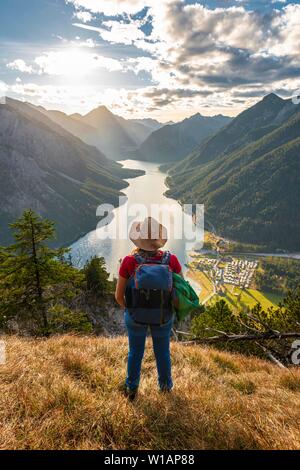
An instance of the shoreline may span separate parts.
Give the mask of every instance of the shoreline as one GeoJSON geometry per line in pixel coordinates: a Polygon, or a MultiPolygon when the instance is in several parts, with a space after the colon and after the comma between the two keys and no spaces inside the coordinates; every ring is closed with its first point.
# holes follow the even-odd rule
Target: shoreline
{"type": "Polygon", "coordinates": [[[204,249],[200,251],[194,250],[192,250],[188,253],[194,253],[200,256],[210,255],[214,255],[222,257],[230,257],[247,256],[264,258],[262,257],[269,258],[278,258],[299,260],[300,262],[300,253],[296,252],[284,253],[276,253],[272,252],[268,253],[264,252],[226,252],[218,253],[217,251],[211,250],[206,250],[204,249]]]}
{"type": "MultiPolygon", "coordinates": [[[[146,175],[146,171],[138,169],[134,169],[128,168],[121,163],[123,161],[116,161],[121,165],[123,169],[129,173],[131,172],[131,175],[127,176],[123,179],[124,183],[126,183],[123,188],[120,189],[120,192],[119,197],[126,197],[125,193],[121,192],[127,189],[130,185],[130,180],[146,175]]],[[[89,230],[85,231],[80,235],[76,237],[72,240],[64,244],[63,247],[67,247],[71,248],[71,246],[78,242],[92,231],[97,229],[97,224],[100,222],[96,222],[96,227],[91,227],[89,230]]],[[[116,216],[112,213],[113,216],[112,219],[106,226],[110,224],[115,217],[116,216]]],[[[120,206],[114,206],[114,212],[118,207],[122,207],[120,206]]],[[[122,204],[123,206],[126,202],[126,201],[122,204]]]]}
{"type": "MultiPolygon", "coordinates": [[[[272,252],[268,253],[263,251],[263,252],[258,251],[258,252],[252,251],[254,252],[224,252],[223,254],[228,256],[233,255],[254,256],[256,255],[260,257],[266,256],[277,257],[287,257],[285,258],[300,260],[300,252],[293,252],[283,249],[277,249],[281,251],[277,253],[272,252]]],[[[170,176],[166,171],[162,171],[160,166],[160,172],[166,175],[165,184],[168,189],[164,193],[165,196],[169,198],[174,200],[179,203],[182,208],[184,203],[181,199],[177,199],[177,198],[168,192],[172,189],[172,185],[168,184],[168,179],[170,176]]],[[[204,227],[204,230],[210,233],[223,240],[227,240],[225,236],[218,234],[214,225],[208,220],[205,224],[210,226],[210,230],[204,227]]],[[[236,240],[228,240],[229,242],[243,244],[247,245],[251,245],[251,242],[247,243],[236,240]]]]}

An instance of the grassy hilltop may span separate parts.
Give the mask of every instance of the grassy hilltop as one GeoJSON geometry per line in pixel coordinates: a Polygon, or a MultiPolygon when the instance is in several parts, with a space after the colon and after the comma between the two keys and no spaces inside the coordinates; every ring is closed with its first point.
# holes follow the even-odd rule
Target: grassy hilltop
{"type": "Polygon", "coordinates": [[[0,449],[271,449],[300,449],[300,371],[295,368],[286,371],[259,359],[219,352],[213,349],[172,343],[172,349],[175,389],[171,395],[162,395],[157,391],[155,366],[151,349],[147,348],[139,397],[135,403],[129,403],[118,390],[123,382],[126,364],[127,340],[122,337],[117,339],[69,336],[60,336],[41,340],[4,337],[7,348],[7,360],[5,365],[0,365],[0,418],[1,422],[0,449]]]}

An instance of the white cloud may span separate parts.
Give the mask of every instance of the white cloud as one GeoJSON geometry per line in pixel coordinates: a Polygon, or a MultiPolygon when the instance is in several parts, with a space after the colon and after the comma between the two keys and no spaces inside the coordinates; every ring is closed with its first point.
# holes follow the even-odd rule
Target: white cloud
{"type": "MultiPolygon", "coordinates": [[[[280,9],[269,9],[268,14],[244,9],[242,1],[238,7],[209,9],[199,3],[187,4],[181,0],[65,0],[75,5],[75,14],[80,22],[74,25],[99,34],[106,43],[133,45],[150,57],[124,57],[118,60],[100,55],[91,50],[98,46],[92,39],[84,41],[79,38],[71,43],[67,41],[64,50],[44,52],[30,64],[18,64],[29,73],[36,72],[53,76],[76,77],[88,76],[101,68],[111,71],[132,72],[138,75],[144,71],[151,75],[154,87],[142,87],[138,89],[97,91],[77,88],[64,95],[71,105],[85,95],[83,107],[91,107],[103,103],[124,114],[150,114],[165,113],[169,115],[178,111],[187,114],[202,107],[221,108],[230,110],[249,105],[265,93],[280,90],[285,94],[300,87],[296,83],[299,77],[300,57],[300,4],[287,5],[280,9]],[[109,16],[122,15],[122,17],[99,20],[97,27],[86,24],[90,18],[101,12],[109,16]],[[146,17],[140,20],[129,16],[137,12],[146,6],[150,7],[146,17]],[[140,28],[147,22],[152,22],[147,36],[140,28]]],[[[59,103],[59,90],[48,88],[45,93],[51,101],[59,103]]],[[[38,100],[44,95],[44,91],[39,90],[38,100]]],[[[123,51],[132,49],[127,47],[123,51]]]]}
{"type": "Polygon", "coordinates": [[[166,0],[99,0],[66,0],[67,3],[72,3],[75,7],[80,8],[84,8],[94,13],[103,13],[109,16],[112,16],[124,13],[130,14],[135,13],[142,10],[146,6],[151,6],[159,2],[163,2],[166,0]]]}
{"type": "Polygon", "coordinates": [[[133,21],[129,23],[122,22],[116,21],[106,21],[101,24],[107,29],[100,29],[99,32],[100,36],[106,41],[113,43],[120,43],[128,45],[135,43],[135,42],[144,38],[144,33],[139,29],[140,25],[140,21],[133,21]]]}
{"type": "Polygon", "coordinates": [[[85,39],[87,40],[79,45],[84,46],[91,48],[95,48],[96,46],[96,44],[94,40],[90,38],[87,38],[89,39],[85,39]]]}
{"type": "MultiPolygon", "coordinates": [[[[122,70],[122,65],[118,60],[107,57],[105,57],[95,53],[85,51],[81,48],[72,47],[59,51],[49,51],[34,59],[33,65],[27,65],[23,60],[19,59],[6,65],[7,67],[25,73],[34,73],[41,75],[62,76],[75,78],[91,74],[98,69],[105,69],[109,71],[118,71],[122,70]]],[[[93,42],[84,43],[84,46],[93,47],[93,42]]]]}
{"type": "Polygon", "coordinates": [[[91,96],[91,91],[88,86],[83,87],[73,86],[65,86],[41,85],[29,82],[30,83],[18,83],[7,87],[7,93],[20,100],[30,101],[31,103],[48,107],[52,109],[60,109],[65,111],[69,108],[70,110],[74,109],[79,111],[87,106],[86,97],[91,96]]]}
{"type": "MultiPolygon", "coordinates": [[[[253,99],[258,99],[263,93],[282,89],[286,94],[293,85],[300,67],[300,5],[288,5],[281,9],[269,10],[268,14],[246,9],[241,1],[239,6],[210,9],[199,3],[187,4],[182,0],[107,1],[101,2],[90,0],[71,0],[75,5],[87,8],[94,12],[102,12],[108,15],[124,14],[122,20],[117,19],[99,22],[99,27],[90,27],[82,24],[78,26],[98,32],[102,39],[111,43],[133,44],[138,48],[150,54],[152,58],[144,57],[128,59],[123,62],[124,70],[131,70],[138,74],[142,71],[150,73],[157,86],[155,90],[143,88],[130,96],[138,109],[142,102],[146,109],[156,108],[163,105],[167,109],[172,107],[172,102],[182,107],[190,107],[198,105],[216,104],[233,107],[233,100],[248,103],[253,99]],[[147,5],[149,10],[144,20],[132,19],[128,14],[140,10],[147,5]],[[142,23],[151,20],[152,29],[151,34],[145,35],[141,30],[142,23]],[[253,87],[249,92],[246,86],[253,87]],[[176,95],[175,90],[181,90],[176,95]]],[[[119,100],[125,106],[125,101],[119,100]]],[[[126,109],[130,106],[127,102],[126,109]]]]}
{"type": "Polygon", "coordinates": [[[43,86],[33,83],[22,83],[18,82],[18,83],[9,87],[9,91],[15,93],[24,97],[39,97],[43,98],[52,96],[53,98],[56,94],[56,98],[58,98],[58,95],[61,95],[61,91],[56,87],[48,85],[43,86]]]}
{"type": "MultiPolygon", "coordinates": [[[[140,117],[151,116],[163,121],[172,120],[179,120],[200,111],[206,114],[215,114],[220,113],[231,115],[241,112],[244,108],[252,105],[264,94],[279,90],[282,92],[286,91],[286,96],[291,96],[292,92],[300,87],[296,79],[291,79],[277,83],[278,90],[271,86],[261,87],[246,86],[236,87],[235,90],[212,91],[210,87],[195,88],[191,87],[179,88],[166,88],[149,86],[132,90],[123,88],[119,89],[90,86],[86,84],[66,86],[40,85],[33,83],[19,83],[10,86],[3,84],[3,93],[9,94],[18,99],[29,101],[37,105],[42,105],[51,109],[59,109],[68,113],[79,112],[83,114],[103,103],[115,113],[127,117],[140,117]]],[[[1,95],[1,81],[0,83],[0,97],[1,95]]]]}
{"type": "Polygon", "coordinates": [[[84,24],[80,23],[73,23],[73,26],[75,26],[83,29],[97,32],[101,32],[102,30],[102,28],[97,27],[84,24]]]}
{"type": "MultiPolygon", "coordinates": [[[[76,0],[74,4],[96,11],[112,15],[117,13],[135,11],[146,5],[150,7],[149,14],[152,18],[152,32],[150,36],[145,36],[140,28],[141,24],[138,20],[112,21],[103,22],[99,28],[95,27],[90,28],[100,33],[103,40],[113,43],[133,44],[174,66],[174,72],[181,76],[179,66],[187,65],[191,68],[203,68],[204,75],[206,66],[208,74],[226,73],[225,69],[226,63],[234,75],[234,55],[242,66],[242,52],[251,59],[252,55],[256,55],[256,61],[259,56],[299,56],[300,48],[300,5],[289,5],[280,10],[274,10],[269,15],[247,10],[243,6],[238,7],[210,9],[198,3],[187,5],[181,0],[164,0],[160,1],[144,0],[128,1],[120,0],[100,2],[91,0],[76,0]]],[[[238,66],[236,72],[240,73],[238,66]]]]}
{"type": "Polygon", "coordinates": [[[156,64],[157,66],[157,61],[156,61],[149,57],[138,57],[136,58],[131,58],[126,61],[125,62],[125,67],[130,70],[135,71],[138,75],[141,71],[152,72],[154,71],[156,64]]]}
{"type": "Polygon", "coordinates": [[[84,23],[87,23],[93,20],[93,15],[88,11],[84,11],[80,10],[75,12],[74,16],[84,23]]]}
{"type": "Polygon", "coordinates": [[[110,71],[117,71],[123,69],[119,61],[114,59],[95,54],[74,48],[72,49],[56,52],[49,52],[35,59],[35,64],[39,67],[40,73],[51,75],[69,76],[78,77],[89,74],[100,68],[110,71]]]}
{"type": "MultiPolygon", "coordinates": [[[[88,38],[84,40],[82,40],[80,36],[76,36],[75,39],[71,40],[60,36],[58,36],[58,38],[62,43],[65,47],[84,47],[93,48],[97,47],[98,44],[92,38],[88,38]]],[[[85,26],[87,25],[82,25],[85,26]]]]}
{"type": "Polygon", "coordinates": [[[148,37],[143,43],[136,44],[150,51],[163,63],[167,58],[167,66],[178,79],[178,85],[200,86],[211,84],[212,88],[218,86],[234,88],[246,81],[254,83],[273,84],[276,88],[276,82],[293,75],[299,73],[300,55],[300,5],[290,5],[280,10],[275,10],[266,15],[239,7],[209,9],[199,4],[187,5],[178,0],[174,0],[172,3],[164,4],[164,8],[150,10],[153,17],[153,30],[150,38],[154,42],[149,44],[148,37]]]}
{"type": "Polygon", "coordinates": [[[22,59],[17,59],[12,62],[8,63],[7,66],[9,69],[19,71],[23,73],[27,73],[32,74],[34,71],[32,66],[31,65],[27,65],[25,61],[22,59]]]}
{"type": "Polygon", "coordinates": [[[276,35],[270,36],[270,37],[266,46],[270,53],[272,53],[278,56],[294,56],[298,58],[298,63],[300,63],[300,4],[289,4],[281,11],[277,11],[272,20],[271,28],[276,31],[276,35]]]}

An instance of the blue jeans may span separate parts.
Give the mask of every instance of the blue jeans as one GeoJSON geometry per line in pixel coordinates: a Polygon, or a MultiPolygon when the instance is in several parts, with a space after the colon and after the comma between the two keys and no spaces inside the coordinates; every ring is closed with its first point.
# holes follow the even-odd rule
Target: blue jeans
{"type": "MultiPolygon", "coordinates": [[[[134,322],[126,309],[124,314],[126,327],[128,332],[129,344],[128,363],[126,385],[132,390],[137,389],[140,381],[141,366],[144,353],[148,327],[147,325],[141,325],[134,322]]],[[[170,343],[170,338],[173,325],[173,318],[168,322],[161,326],[150,326],[158,374],[158,381],[161,390],[171,390],[173,385],[172,381],[171,370],[170,343]]]]}

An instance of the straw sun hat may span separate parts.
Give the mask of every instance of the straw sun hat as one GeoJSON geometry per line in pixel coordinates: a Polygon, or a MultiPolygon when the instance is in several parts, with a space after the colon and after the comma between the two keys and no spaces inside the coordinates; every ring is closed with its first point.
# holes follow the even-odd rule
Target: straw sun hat
{"type": "Polygon", "coordinates": [[[165,227],[152,217],[148,217],[142,222],[137,221],[132,224],[129,235],[130,240],[139,248],[145,251],[154,251],[162,247],[166,244],[168,237],[167,229],[165,227]]]}

